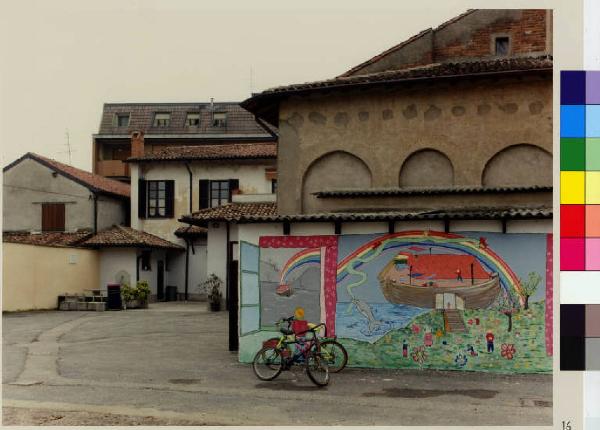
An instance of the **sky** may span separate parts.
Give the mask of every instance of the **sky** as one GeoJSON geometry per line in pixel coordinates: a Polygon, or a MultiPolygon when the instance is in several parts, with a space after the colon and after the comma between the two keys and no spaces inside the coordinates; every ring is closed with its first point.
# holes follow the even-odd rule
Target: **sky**
{"type": "Polygon", "coordinates": [[[438,0],[422,0],[418,2],[333,0],[292,2],[268,0],[160,0],[55,0],[49,1],[23,0],[12,2],[0,0],[2,11],[0,15],[0,142],[3,167],[29,150],[90,171],[92,135],[98,131],[103,102],[203,102],[213,97],[216,101],[241,101],[252,93],[275,86],[330,78],[429,27],[434,27],[468,9],[449,0],[440,7],[438,0]],[[71,162],[67,151],[67,140],[71,148],[71,162]]]}

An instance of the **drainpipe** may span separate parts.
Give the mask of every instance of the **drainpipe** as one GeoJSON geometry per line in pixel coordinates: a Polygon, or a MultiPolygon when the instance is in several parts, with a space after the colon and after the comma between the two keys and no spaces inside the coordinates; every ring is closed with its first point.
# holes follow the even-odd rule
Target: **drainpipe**
{"type": "MultiPolygon", "coordinates": [[[[188,238],[185,239],[186,245],[185,270],[185,274],[184,289],[185,291],[184,296],[184,300],[188,302],[189,280],[189,258],[190,242],[188,238]]],[[[193,192],[192,187],[193,183],[193,179],[192,172],[189,166],[189,163],[186,162],[185,165],[189,175],[189,208],[190,214],[193,210],[193,202],[192,204],[193,192]]]]}
{"type": "Polygon", "coordinates": [[[231,261],[230,248],[230,224],[228,220],[226,223],[226,269],[225,273],[226,279],[226,310],[232,311],[234,308],[229,302],[230,295],[229,293],[230,283],[230,279],[229,274],[231,261]]]}
{"type": "Polygon", "coordinates": [[[96,192],[93,192],[93,210],[94,214],[93,225],[93,231],[95,235],[97,232],[98,211],[98,196],[96,192]]]}

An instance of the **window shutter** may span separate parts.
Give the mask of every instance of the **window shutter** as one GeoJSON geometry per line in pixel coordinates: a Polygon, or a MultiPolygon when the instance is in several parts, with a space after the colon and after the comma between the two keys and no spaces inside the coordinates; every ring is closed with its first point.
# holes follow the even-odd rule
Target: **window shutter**
{"type": "Polygon", "coordinates": [[[174,218],[174,180],[166,180],[165,183],[165,216],[168,218],[174,218]]]}
{"type": "Polygon", "coordinates": [[[147,203],[146,199],[147,193],[147,181],[142,179],[138,179],[138,217],[142,219],[147,218],[147,203]]]}
{"type": "Polygon", "coordinates": [[[210,206],[210,199],[209,184],[209,180],[200,180],[199,183],[199,209],[203,209],[211,207],[210,206]]]}
{"type": "Polygon", "coordinates": [[[240,306],[240,335],[258,331],[260,328],[260,283],[259,278],[260,250],[258,246],[242,241],[240,243],[240,296],[239,300],[240,306]]]}
{"type": "Polygon", "coordinates": [[[229,194],[228,201],[232,203],[232,199],[233,191],[239,189],[239,179],[229,179],[229,194]]]}

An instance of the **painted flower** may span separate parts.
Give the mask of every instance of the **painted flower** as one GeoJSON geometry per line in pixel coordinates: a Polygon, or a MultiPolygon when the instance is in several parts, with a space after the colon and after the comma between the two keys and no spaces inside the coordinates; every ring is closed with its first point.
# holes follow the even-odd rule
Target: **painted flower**
{"type": "Polygon", "coordinates": [[[421,365],[423,364],[427,357],[427,354],[424,346],[420,346],[413,349],[412,356],[413,360],[421,365]]]}
{"type": "Polygon", "coordinates": [[[454,361],[456,365],[460,367],[464,367],[467,363],[468,360],[465,354],[460,353],[455,357],[454,361]]]}
{"type": "Polygon", "coordinates": [[[419,333],[421,329],[420,326],[419,326],[415,324],[412,325],[412,330],[414,334],[418,334],[419,333]]]}
{"type": "Polygon", "coordinates": [[[441,329],[438,329],[435,334],[437,338],[441,338],[443,335],[443,333],[441,329]]]}
{"type": "Polygon", "coordinates": [[[501,356],[507,359],[512,360],[514,355],[516,352],[516,350],[513,344],[502,344],[501,347],[501,356]]]}

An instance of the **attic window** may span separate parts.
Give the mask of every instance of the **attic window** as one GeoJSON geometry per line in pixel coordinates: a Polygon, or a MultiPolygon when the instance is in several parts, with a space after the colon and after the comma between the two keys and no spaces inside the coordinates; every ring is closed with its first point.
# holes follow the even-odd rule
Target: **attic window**
{"type": "Polygon", "coordinates": [[[187,113],[185,125],[187,126],[185,127],[198,127],[200,122],[200,114],[196,112],[197,113],[187,113]]]}
{"type": "Polygon", "coordinates": [[[128,113],[126,114],[116,114],[116,125],[119,127],[125,127],[129,126],[130,115],[128,113]]]}
{"type": "Polygon", "coordinates": [[[509,54],[510,40],[508,36],[501,36],[495,38],[495,55],[498,56],[506,56],[509,54]]]}
{"type": "Polygon", "coordinates": [[[226,127],[227,123],[227,113],[225,112],[214,112],[213,115],[213,126],[216,127],[226,127]]]}
{"type": "Polygon", "coordinates": [[[154,120],[154,124],[153,122],[154,127],[166,127],[170,126],[170,113],[155,113],[154,120]]]}

